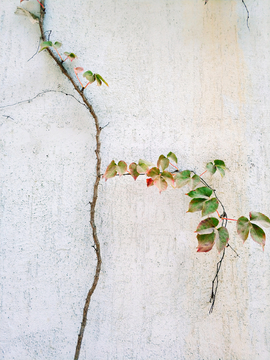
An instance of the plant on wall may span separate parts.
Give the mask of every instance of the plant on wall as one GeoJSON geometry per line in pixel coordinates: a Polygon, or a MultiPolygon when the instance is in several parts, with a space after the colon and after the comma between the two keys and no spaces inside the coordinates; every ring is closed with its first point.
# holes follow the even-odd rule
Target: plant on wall
{"type": "Polygon", "coordinates": [[[215,301],[218,283],[218,276],[225,251],[229,244],[229,233],[227,227],[228,221],[235,221],[237,225],[237,232],[244,242],[249,236],[264,248],[265,242],[265,233],[259,225],[266,227],[270,227],[270,218],[259,212],[250,211],[249,218],[242,216],[237,220],[228,218],[224,205],[218,197],[215,189],[210,186],[202,177],[207,170],[211,174],[219,173],[224,177],[226,169],[224,161],[217,159],[206,164],[206,170],[201,175],[197,175],[193,170],[179,170],[177,156],[171,152],[166,155],[160,155],[156,165],[146,160],[139,160],[138,163],[133,162],[129,166],[122,160],[116,163],[113,159],[102,176],[101,173],[100,136],[102,129],[97,116],[86,94],[88,86],[95,83],[99,86],[108,84],[101,75],[80,67],[74,67],[73,72],[69,72],[65,65],[67,61],[72,62],[78,56],[70,51],[61,52],[62,45],[61,41],[51,41],[44,28],[44,20],[46,11],[45,0],[37,0],[40,6],[39,17],[21,6],[17,8],[16,13],[25,15],[35,24],[39,25],[41,36],[41,41],[38,52],[46,51],[73,86],[81,98],[83,104],[88,110],[94,121],[96,146],[95,150],[96,160],[96,171],[92,197],[90,201],[90,222],[97,260],[93,282],[87,294],[83,311],[83,315],[75,352],[74,360],[78,360],[87,320],[87,315],[91,299],[98,283],[102,263],[100,247],[95,220],[95,214],[98,195],[98,188],[102,177],[106,180],[117,176],[130,175],[135,180],[141,175],[146,176],[147,187],[156,186],[161,194],[170,186],[175,189],[187,186],[191,188],[186,194],[190,199],[188,213],[200,212],[203,218],[198,225],[195,232],[198,240],[197,252],[208,252],[216,245],[217,251],[222,254],[217,266],[217,271],[212,283],[211,304],[210,312],[212,311],[215,301]]]}

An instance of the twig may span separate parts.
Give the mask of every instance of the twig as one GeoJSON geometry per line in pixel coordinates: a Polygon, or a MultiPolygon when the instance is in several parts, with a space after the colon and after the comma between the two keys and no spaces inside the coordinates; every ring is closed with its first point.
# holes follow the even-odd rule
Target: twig
{"type": "Polygon", "coordinates": [[[20,101],[15,103],[2,106],[0,106],[0,110],[1,109],[18,105],[26,102],[29,103],[39,97],[44,95],[44,94],[53,92],[56,93],[60,93],[64,94],[73,98],[80,104],[86,107],[87,109],[87,106],[82,102],[77,99],[74,95],[66,93],[60,90],[45,90],[40,93],[39,93],[32,98],[30,99],[20,101]]]}
{"type": "Polygon", "coordinates": [[[244,0],[242,0],[242,2],[246,10],[247,14],[247,19],[246,20],[248,29],[250,30],[249,25],[249,19],[250,15],[249,17],[249,11],[246,5],[244,0]]]}
{"type": "Polygon", "coordinates": [[[15,119],[8,115],[3,115],[1,116],[8,118],[6,119],[10,119],[14,120],[15,119]]]}
{"type": "Polygon", "coordinates": [[[209,302],[212,303],[209,312],[209,314],[211,314],[213,310],[215,302],[217,290],[218,288],[219,279],[218,276],[222,263],[223,260],[225,255],[225,249],[227,248],[224,248],[221,258],[217,264],[217,268],[215,276],[212,282],[212,288],[210,300],[209,302]]]}
{"type": "MultiPolygon", "coordinates": [[[[62,61],[60,61],[50,48],[47,48],[48,53],[56,63],[62,72],[69,80],[72,84],[74,88],[80,96],[83,102],[89,111],[94,120],[95,125],[96,129],[96,151],[95,149],[96,157],[96,177],[93,189],[92,201],[90,203],[90,224],[92,229],[92,233],[97,259],[96,269],[93,281],[87,295],[83,311],[83,315],[80,329],[77,342],[74,360],[78,360],[80,355],[81,346],[86,325],[87,321],[87,315],[91,299],[92,296],[96,288],[99,278],[101,269],[102,259],[101,260],[100,243],[97,234],[96,226],[95,221],[95,211],[98,195],[98,188],[100,180],[100,174],[101,162],[100,149],[101,145],[100,140],[101,129],[100,127],[98,118],[92,106],[88,100],[85,96],[83,92],[84,89],[79,87],[71,76],[65,68],[62,61]]],[[[41,0],[40,11],[39,28],[40,26],[41,37],[44,42],[46,39],[44,28],[44,10],[45,0],[41,0]]]]}

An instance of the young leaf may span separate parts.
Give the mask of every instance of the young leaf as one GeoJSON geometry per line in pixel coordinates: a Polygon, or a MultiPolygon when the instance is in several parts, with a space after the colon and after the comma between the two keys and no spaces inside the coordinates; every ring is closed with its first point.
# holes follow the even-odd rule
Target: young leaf
{"type": "Polygon", "coordinates": [[[84,77],[88,80],[90,84],[93,83],[96,79],[94,74],[89,70],[85,72],[84,71],[83,77],[84,77]]]}
{"type": "Polygon", "coordinates": [[[190,201],[189,206],[188,212],[194,212],[202,210],[204,204],[206,200],[207,199],[199,198],[195,198],[190,201]]]}
{"type": "Polygon", "coordinates": [[[225,227],[221,227],[217,229],[218,231],[218,235],[216,241],[216,246],[219,253],[225,248],[229,240],[229,235],[228,231],[225,227]]]}
{"type": "Polygon", "coordinates": [[[108,166],[103,176],[105,179],[106,182],[108,180],[106,179],[113,178],[117,173],[116,166],[117,168],[117,166],[114,160],[112,160],[110,164],[108,166]]]}
{"type": "Polygon", "coordinates": [[[133,164],[132,162],[129,166],[130,173],[131,175],[134,179],[135,181],[139,175],[138,171],[137,170],[137,164],[133,162],[133,164]]]}
{"type": "Polygon", "coordinates": [[[195,190],[188,192],[190,193],[186,194],[192,198],[209,198],[212,194],[212,190],[210,188],[206,187],[200,187],[195,190]]]}
{"type": "Polygon", "coordinates": [[[187,184],[189,181],[190,183],[190,172],[189,170],[185,170],[179,173],[174,174],[174,177],[176,188],[180,188],[187,184]]]}
{"type": "Polygon", "coordinates": [[[264,250],[266,236],[262,228],[261,228],[255,224],[250,223],[252,224],[251,225],[250,234],[253,240],[261,245],[263,245],[262,246],[264,250]]]}
{"type": "Polygon", "coordinates": [[[109,86],[107,82],[103,79],[101,75],[97,74],[95,74],[97,81],[98,82],[99,80],[101,84],[101,82],[105,83],[105,85],[109,86]]]}
{"type": "Polygon", "coordinates": [[[205,216],[214,212],[217,210],[219,203],[217,199],[216,198],[212,198],[204,203],[202,210],[202,216],[205,216]]]}
{"type": "Polygon", "coordinates": [[[156,167],[154,167],[150,169],[147,172],[147,176],[152,178],[154,180],[158,178],[160,174],[160,170],[156,167]]]}
{"type": "Polygon", "coordinates": [[[217,168],[220,173],[222,177],[225,176],[225,170],[222,168],[218,166],[217,167],[217,168]]]}
{"type": "Polygon", "coordinates": [[[190,185],[192,189],[195,189],[200,182],[201,181],[199,176],[197,175],[193,175],[190,181],[190,185]]]}
{"type": "Polygon", "coordinates": [[[160,155],[158,161],[157,160],[157,165],[158,169],[160,166],[163,172],[169,165],[169,159],[163,155],[160,155]]]}
{"type": "Polygon", "coordinates": [[[121,176],[127,171],[127,164],[123,161],[119,161],[117,167],[117,171],[120,177],[121,176]]]}
{"type": "Polygon", "coordinates": [[[197,233],[201,234],[206,230],[215,228],[219,223],[219,220],[217,218],[211,217],[201,221],[198,226],[196,230],[197,233]]]}
{"type": "Polygon", "coordinates": [[[68,52],[64,52],[64,53],[71,62],[76,58],[78,57],[73,53],[71,51],[70,53],[68,52]]]}
{"type": "Polygon", "coordinates": [[[62,45],[63,44],[57,41],[53,44],[53,46],[56,50],[57,49],[61,47],[62,45]]]}
{"type": "Polygon", "coordinates": [[[160,194],[161,192],[166,190],[168,186],[167,182],[160,176],[158,177],[154,180],[154,185],[156,185],[159,190],[160,194]]]}
{"type": "Polygon", "coordinates": [[[270,219],[265,215],[259,212],[251,212],[249,213],[250,219],[251,221],[255,221],[259,222],[262,226],[266,227],[270,227],[270,219]]]}
{"type": "Polygon", "coordinates": [[[216,235],[214,231],[210,234],[205,234],[201,235],[199,234],[197,235],[198,243],[197,252],[206,252],[210,251],[213,247],[215,240],[216,235]]]}
{"type": "Polygon", "coordinates": [[[154,182],[151,178],[147,178],[149,179],[146,179],[147,185],[147,187],[153,186],[154,184],[154,182]]]}
{"type": "Polygon", "coordinates": [[[171,152],[169,152],[167,156],[167,158],[171,159],[171,160],[177,164],[178,160],[175,154],[171,152]]]}
{"type": "Polygon", "coordinates": [[[28,18],[31,22],[32,23],[34,24],[39,22],[39,17],[25,9],[21,7],[17,7],[16,12],[15,10],[15,14],[19,15],[23,15],[27,17],[28,17],[28,18]]]}
{"type": "Polygon", "coordinates": [[[83,72],[84,69],[81,67],[76,67],[75,69],[74,67],[74,72],[77,74],[83,72]]]}
{"type": "Polygon", "coordinates": [[[48,49],[47,48],[52,46],[53,45],[51,41],[44,41],[40,44],[40,48],[39,52],[43,51],[44,49],[48,49]]]}
{"type": "Polygon", "coordinates": [[[249,230],[251,229],[251,224],[249,220],[246,217],[242,216],[237,221],[237,232],[238,234],[242,239],[244,241],[246,240],[249,234],[249,230]]]}
{"type": "Polygon", "coordinates": [[[170,172],[166,171],[163,171],[161,174],[161,176],[167,183],[168,184],[172,186],[173,188],[174,186],[174,180],[173,176],[170,172]]]}
{"type": "Polygon", "coordinates": [[[212,175],[216,172],[216,167],[212,162],[208,162],[210,163],[207,163],[206,168],[212,175]]]}
{"type": "Polygon", "coordinates": [[[102,85],[102,81],[96,76],[96,73],[95,75],[97,83],[97,86],[101,86],[102,85]]]}

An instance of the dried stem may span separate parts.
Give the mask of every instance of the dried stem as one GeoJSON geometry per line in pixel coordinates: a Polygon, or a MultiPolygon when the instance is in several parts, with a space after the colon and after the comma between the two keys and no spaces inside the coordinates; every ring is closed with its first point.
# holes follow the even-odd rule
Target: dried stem
{"type": "MultiPolygon", "coordinates": [[[[78,93],[92,116],[94,120],[96,131],[96,177],[93,189],[93,193],[92,200],[90,203],[90,223],[92,230],[92,234],[94,242],[94,247],[97,257],[97,261],[95,273],[92,285],[88,292],[85,303],[83,311],[83,316],[80,329],[78,336],[77,344],[75,353],[74,360],[78,360],[79,358],[81,346],[86,325],[87,321],[87,315],[91,299],[92,296],[97,286],[100,274],[102,259],[101,261],[100,244],[98,239],[97,232],[95,222],[95,212],[98,195],[98,188],[100,180],[100,174],[101,162],[100,149],[101,145],[100,140],[101,127],[100,127],[98,118],[92,106],[86,97],[83,92],[84,89],[77,85],[74,80],[64,67],[63,63],[54,53],[50,48],[46,48],[48,52],[52,58],[56,63],[62,72],[69,80],[72,84],[74,88],[78,93]]],[[[45,31],[44,30],[45,0],[41,0],[40,9],[40,17],[39,24],[42,40],[46,41],[45,31]]]]}

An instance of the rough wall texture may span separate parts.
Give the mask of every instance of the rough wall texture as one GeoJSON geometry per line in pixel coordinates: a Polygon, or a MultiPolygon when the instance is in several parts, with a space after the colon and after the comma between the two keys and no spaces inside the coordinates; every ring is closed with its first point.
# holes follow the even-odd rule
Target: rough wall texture
{"type": "MultiPolygon", "coordinates": [[[[250,32],[246,24],[246,12],[240,0],[210,0],[206,6],[202,0],[151,0],[55,1],[47,0],[46,30],[53,29],[52,40],[62,41],[64,51],[73,51],[79,56],[75,65],[103,74],[110,88],[87,87],[87,92],[100,119],[101,125],[109,124],[102,132],[102,172],[112,159],[134,161],[143,158],[153,161],[162,153],[175,152],[180,159],[180,167],[203,170],[206,161],[222,157],[231,170],[222,181],[217,175],[211,180],[229,211],[230,218],[245,215],[251,210],[270,214],[269,120],[270,48],[269,30],[270,6],[268,1],[245,0],[250,12],[250,32]]],[[[1,153],[1,230],[0,267],[1,271],[0,298],[0,358],[6,360],[66,360],[73,359],[85,296],[94,276],[95,258],[89,223],[89,201],[91,197],[95,168],[95,145],[93,121],[84,107],[59,91],[77,95],[45,52],[26,62],[36,50],[39,40],[39,29],[25,18],[13,14],[19,1],[1,0],[1,106],[32,98],[44,90],[56,90],[28,102],[0,109],[1,153]]],[[[160,196],[155,188],[146,189],[144,179],[133,180],[128,177],[101,183],[97,212],[97,222],[103,260],[100,282],[92,301],[80,360],[126,359],[149,360],[233,360],[270,360],[270,247],[268,242],[263,253],[260,247],[249,240],[244,246],[236,236],[234,223],[230,225],[231,245],[241,254],[238,259],[229,248],[222,268],[217,300],[213,315],[208,314],[211,283],[219,257],[217,253],[197,254],[194,232],[200,217],[186,213],[188,202],[183,190],[170,190],[160,196]]],[[[34,11],[37,4],[28,2],[27,6],[34,11]]]]}

